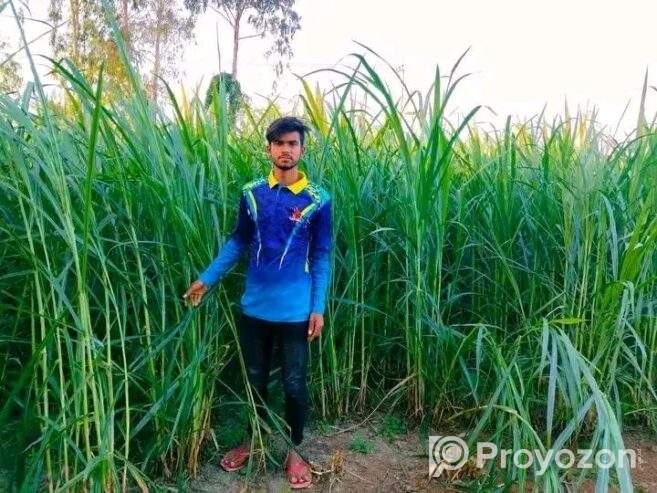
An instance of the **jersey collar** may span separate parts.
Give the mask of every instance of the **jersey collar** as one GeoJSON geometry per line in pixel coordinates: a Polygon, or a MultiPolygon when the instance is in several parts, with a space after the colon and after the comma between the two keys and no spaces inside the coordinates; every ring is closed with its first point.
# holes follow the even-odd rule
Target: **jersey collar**
{"type": "MultiPolygon", "coordinates": [[[[295,194],[298,194],[305,189],[308,184],[308,181],[306,176],[303,172],[299,171],[300,179],[294,183],[286,187],[295,194]]],[[[271,170],[268,179],[268,184],[271,189],[279,183],[274,175],[273,170],[271,170]]],[[[282,187],[286,185],[281,184],[282,187]]]]}

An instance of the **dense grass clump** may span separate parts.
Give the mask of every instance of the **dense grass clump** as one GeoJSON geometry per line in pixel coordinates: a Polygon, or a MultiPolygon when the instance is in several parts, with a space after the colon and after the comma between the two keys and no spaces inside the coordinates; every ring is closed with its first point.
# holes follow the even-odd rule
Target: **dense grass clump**
{"type": "MultiPolygon", "coordinates": [[[[456,125],[445,119],[445,108],[461,79],[437,77],[427,96],[406,90],[396,99],[365,56],[357,55],[343,84],[323,94],[302,83],[302,116],[314,127],[303,166],[334,197],[335,245],[326,334],[312,346],[312,403],[315,414],[329,418],[382,409],[400,411],[411,424],[469,427],[469,443],[485,439],[513,449],[622,448],[623,422],[655,428],[656,317],[657,137],[641,119],[634,139],[616,143],[582,116],[550,122],[540,118],[486,133],[469,122],[476,108],[456,125]]],[[[235,409],[222,404],[244,396],[235,335],[242,269],[232,272],[199,309],[186,309],[179,300],[184,288],[211,259],[232,229],[240,185],[268,171],[263,146],[264,127],[280,111],[273,105],[260,110],[244,107],[240,121],[233,125],[220,97],[208,111],[198,98],[177,100],[170,93],[171,118],[147,101],[135,76],[133,94],[120,97],[104,88],[102,73],[91,83],[69,64],[53,65],[67,93],[64,107],[55,107],[34,84],[18,99],[0,97],[0,266],[0,427],[4,466],[14,486],[27,489],[114,491],[148,484],[153,476],[196,471],[213,424],[235,409]]],[[[504,471],[506,483],[531,481],[552,492],[560,489],[564,471],[553,465],[542,477],[514,467],[504,471]]],[[[593,471],[601,492],[614,480],[625,492],[631,489],[629,468],[593,471]]]]}

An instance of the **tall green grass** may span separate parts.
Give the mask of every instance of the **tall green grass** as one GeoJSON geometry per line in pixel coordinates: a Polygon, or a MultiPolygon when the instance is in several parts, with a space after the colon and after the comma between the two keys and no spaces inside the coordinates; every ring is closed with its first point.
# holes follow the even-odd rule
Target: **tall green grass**
{"type": "MultiPolygon", "coordinates": [[[[450,99],[462,81],[455,66],[446,77],[437,70],[434,84],[426,94],[410,91],[394,74],[373,69],[377,55],[364,47],[336,88],[312,91],[308,78],[301,81],[302,115],[314,128],[303,165],[331,193],[335,204],[335,249],[325,334],[311,349],[312,410],[328,419],[368,413],[375,409],[402,412],[410,422],[426,426],[470,428],[469,441],[485,440],[515,448],[622,448],[624,422],[655,428],[657,325],[655,314],[657,141],[653,127],[640,118],[635,138],[615,143],[584,115],[550,122],[542,117],[488,132],[470,123],[477,107],[456,123],[445,118],[450,99]],[[385,81],[402,86],[401,97],[385,81]]],[[[243,269],[231,273],[199,309],[186,309],[179,298],[185,287],[215,254],[232,229],[240,185],[269,169],[263,147],[263,130],[280,109],[244,107],[239,125],[233,127],[220,97],[207,111],[197,97],[177,99],[169,92],[172,117],[148,101],[133,70],[131,95],[119,95],[104,85],[102,71],[91,82],[69,63],[52,62],[66,95],[64,106],[48,101],[38,80],[19,98],[0,97],[0,233],[0,424],[4,468],[14,490],[111,491],[150,486],[153,478],[197,473],[202,451],[212,446],[212,429],[232,412],[233,389],[243,396],[235,335],[243,269]]],[[[515,468],[482,477],[485,488],[529,481],[548,492],[580,479],[552,466],[543,477],[515,468]]],[[[616,482],[624,492],[632,489],[629,469],[593,471],[599,492],[616,482]]]]}

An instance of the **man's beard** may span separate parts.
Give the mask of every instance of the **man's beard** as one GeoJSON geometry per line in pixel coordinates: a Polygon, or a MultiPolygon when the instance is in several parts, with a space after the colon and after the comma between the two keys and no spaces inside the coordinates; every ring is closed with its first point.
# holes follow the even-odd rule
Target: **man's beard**
{"type": "Polygon", "coordinates": [[[298,165],[298,161],[296,162],[294,162],[288,165],[281,165],[275,162],[273,163],[277,168],[281,170],[286,171],[290,170],[294,168],[298,165]]]}

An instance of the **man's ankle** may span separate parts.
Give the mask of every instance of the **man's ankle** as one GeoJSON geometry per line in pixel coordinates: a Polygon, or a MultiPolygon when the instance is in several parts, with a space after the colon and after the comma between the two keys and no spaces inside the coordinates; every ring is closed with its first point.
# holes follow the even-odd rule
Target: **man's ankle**
{"type": "Polygon", "coordinates": [[[290,455],[294,458],[297,458],[301,459],[301,455],[295,450],[296,449],[291,447],[289,448],[288,449],[288,455],[290,455]]]}

